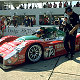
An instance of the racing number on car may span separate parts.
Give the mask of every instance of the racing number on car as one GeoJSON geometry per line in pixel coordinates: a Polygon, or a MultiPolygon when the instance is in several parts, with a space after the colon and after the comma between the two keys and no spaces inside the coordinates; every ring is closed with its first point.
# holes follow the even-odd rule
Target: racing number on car
{"type": "Polygon", "coordinates": [[[55,54],[55,49],[54,51],[53,46],[49,46],[48,57],[56,55],[55,54]]]}

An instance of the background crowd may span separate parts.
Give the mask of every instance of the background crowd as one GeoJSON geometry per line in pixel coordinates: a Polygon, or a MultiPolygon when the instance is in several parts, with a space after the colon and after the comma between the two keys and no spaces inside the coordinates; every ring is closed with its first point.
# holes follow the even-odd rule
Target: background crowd
{"type": "MultiPolygon", "coordinates": [[[[10,25],[14,25],[12,26],[17,27],[19,25],[24,25],[26,27],[31,26],[29,27],[34,27],[32,26],[36,25],[36,19],[35,15],[31,16],[27,15],[23,14],[25,15],[20,16],[22,15],[18,16],[14,16],[16,15],[12,16],[14,17],[10,16],[6,17],[5,21],[6,19],[6,26],[7,24],[9,28],[10,25]]],[[[49,14],[49,15],[45,13],[43,15],[39,15],[39,25],[61,25],[61,24],[63,21],[64,16],[60,17],[61,16],[56,16],[49,14]]],[[[42,8],[63,8],[64,6],[64,8],[68,6],[69,4],[72,8],[72,5],[74,7],[80,7],[80,1],[77,1],[74,6],[72,4],[72,2],[66,1],[64,2],[60,1],[60,3],[59,1],[57,5],[57,2],[52,2],[54,3],[50,2],[44,2],[46,3],[42,2],[42,8]]],[[[28,3],[24,4],[25,3],[21,4],[17,7],[14,7],[14,9],[34,9],[39,8],[38,4],[36,2],[33,7],[32,3],[28,3]]],[[[4,5],[5,6],[1,8],[1,7],[0,5],[0,9],[8,10],[9,9],[8,6],[4,5]]]]}
{"type": "MultiPolygon", "coordinates": [[[[14,8],[15,9],[30,9],[43,8],[62,8],[63,6],[63,8],[67,6],[67,5],[71,5],[71,7],[80,7],[80,1],[75,2],[74,6],[73,4],[72,6],[72,2],[68,1],[62,2],[63,1],[58,2],[54,1],[56,2],[43,2],[39,4],[40,3],[23,3],[18,5],[17,7],[13,5],[9,5],[5,5],[2,3],[1,2],[0,9],[1,10],[10,10],[11,8],[11,6],[14,8]],[[40,8],[40,6],[41,6],[41,7],[40,8]]],[[[17,2],[16,4],[18,4],[17,2]]]]}
{"type": "MultiPolygon", "coordinates": [[[[13,16],[11,20],[11,17],[9,17],[1,16],[0,19],[1,22],[2,17],[5,17],[4,24],[5,22],[5,25],[9,27],[11,25],[15,27],[18,27],[19,24],[16,16],[13,16]]],[[[32,20],[32,17],[27,16],[26,15],[21,23],[21,25],[24,25],[26,27],[33,27],[34,23],[35,25],[35,20],[36,19],[32,20]]]]}
{"type": "MultiPolygon", "coordinates": [[[[36,21],[35,17],[31,17],[26,15],[26,17],[25,15],[22,19],[21,17],[22,20],[19,22],[18,18],[20,17],[13,16],[12,20],[11,17],[5,17],[5,22],[6,26],[10,27],[9,26],[11,25],[15,27],[18,27],[20,25],[27,27],[32,27],[36,25],[36,21]]],[[[43,15],[44,16],[39,16],[39,25],[60,25],[63,21],[64,20],[59,17],[57,17],[57,18],[53,16],[43,15]]],[[[1,15],[0,19],[1,21],[1,17],[2,17],[1,15]]]]}

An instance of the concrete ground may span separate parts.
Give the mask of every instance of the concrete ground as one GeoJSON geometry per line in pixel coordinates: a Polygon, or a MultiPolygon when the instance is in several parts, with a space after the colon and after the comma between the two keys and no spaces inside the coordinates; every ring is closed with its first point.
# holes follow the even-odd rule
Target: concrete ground
{"type": "Polygon", "coordinates": [[[69,60],[66,58],[64,57],[66,56],[62,56],[48,60],[42,61],[40,61],[34,64],[25,64],[21,66],[19,66],[16,68],[11,70],[5,71],[0,68],[0,80],[80,80],[80,51],[76,53],[75,56],[73,60],[69,60]]]}

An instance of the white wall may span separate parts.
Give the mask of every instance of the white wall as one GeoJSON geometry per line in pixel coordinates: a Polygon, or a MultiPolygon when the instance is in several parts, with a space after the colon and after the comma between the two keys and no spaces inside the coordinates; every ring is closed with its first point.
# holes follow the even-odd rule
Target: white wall
{"type": "MultiPolygon", "coordinates": [[[[15,12],[17,16],[18,15],[24,15],[25,12],[25,15],[38,15],[36,14],[41,15],[45,14],[44,13],[48,14],[52,13],[54,15],[63,15],[64,13],[65,8],[42,8],[38,9],[24,9],[10,10],[0,10],[0,15],[5,15],[9,16],[14,15],[15,12]]],[[[80,14],[80,7],[73,7],[73,9],[76,13],[80,14]]]]}

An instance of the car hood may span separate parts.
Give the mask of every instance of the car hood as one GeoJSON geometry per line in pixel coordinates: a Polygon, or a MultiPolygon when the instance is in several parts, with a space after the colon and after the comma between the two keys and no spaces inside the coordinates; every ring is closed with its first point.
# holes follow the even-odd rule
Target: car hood
{"type": "Polygon", "coordinates": [[[9,54],[13,51],[15,47],[22,43],[22,42],[17,41],[14,41],[10,42],[6,42],[2,45],[0,47],[0,56],[4,57],[9,54]]]}
{"type": "Polygon", "coordinates": [[[38,40],[40,38],[36,37],[36,36],[32,35],[31,36],[22,36],[22,37],[17,38],[16,40],[10,42],[5,42],[5,43],[3,43],[2,45],[0,45],[0,56],[4,57],[11,53],[11,52],[14,51],[14,49],[19,48],[19,47],[25,47],[25,45],[24,44],[28,43],[30,40],[38,40]],[[24,45],[24,46],[23,45],[24,45]]]}

